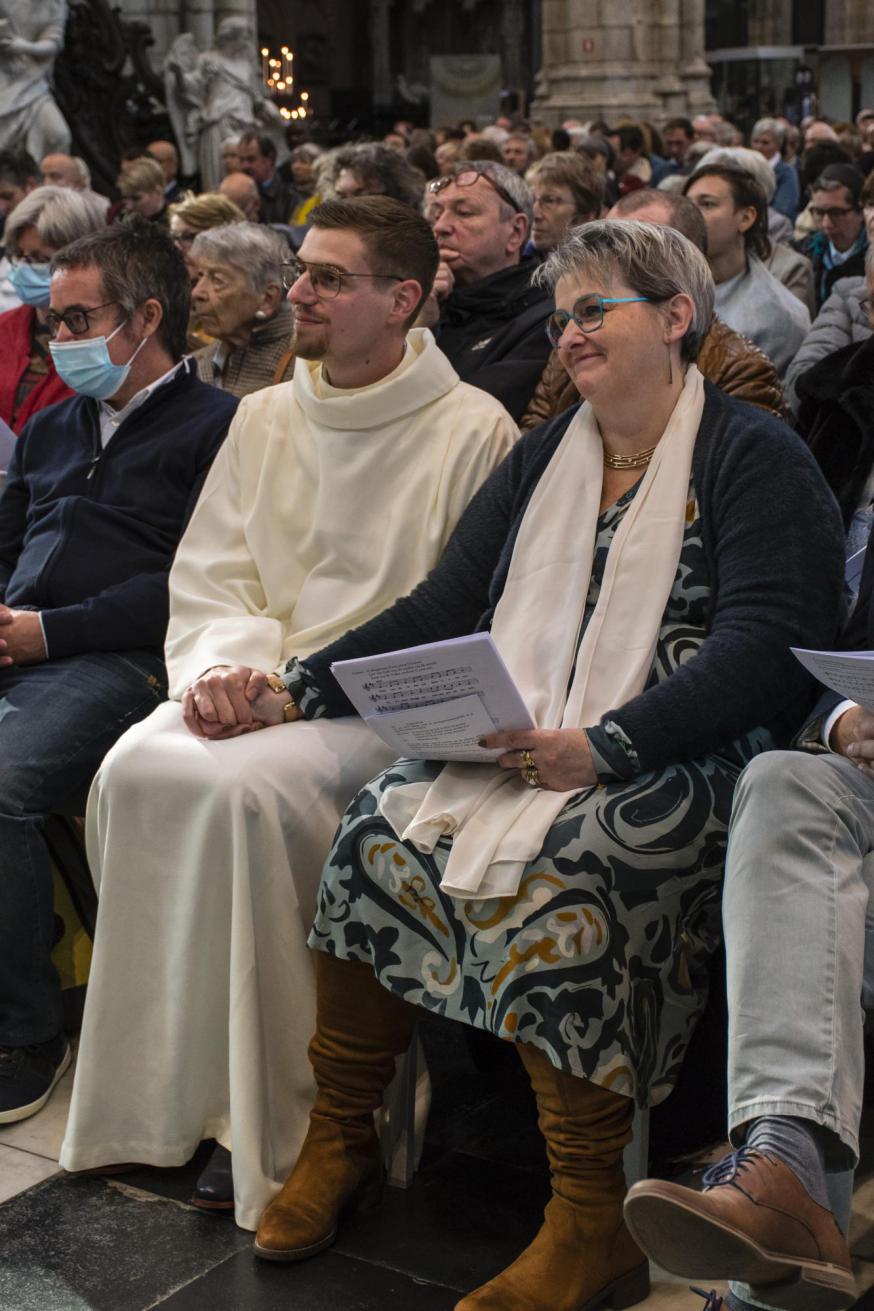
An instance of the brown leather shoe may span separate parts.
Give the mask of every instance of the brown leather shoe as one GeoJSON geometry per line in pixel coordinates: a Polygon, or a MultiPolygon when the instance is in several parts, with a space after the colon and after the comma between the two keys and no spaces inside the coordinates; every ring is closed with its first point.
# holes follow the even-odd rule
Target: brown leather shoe
{"type": "Polygon", "coordinates": [[[849,1248],[830,1211],[813,1201],[793,1171],[782,1161],[745,1147],[729,1155],[705,1175],[702,1193],[669,1182],[650,1180],[635,1184],[625,1200],[625,1217],[629,1230],[648,1256],[667,1270],[685,1278],[730,1279],[750,1284],[758,1300],[785,1311],[840,1311],[854,1303],[855,1293],[849,1248]]]}

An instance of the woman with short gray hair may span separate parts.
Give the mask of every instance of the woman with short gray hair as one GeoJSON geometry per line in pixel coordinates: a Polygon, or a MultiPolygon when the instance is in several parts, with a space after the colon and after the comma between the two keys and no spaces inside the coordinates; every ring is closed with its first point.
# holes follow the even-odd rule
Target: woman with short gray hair
{"type": "Polygon", "coordinates": [[[199,233],[191,245],[189,258],[197,274],[192,293],[193,326],[217,340],[195,353],[199,377],[240,397],[292,378],[294,364],[292,312],[284,297],[281,266],[291,255],[281,235],[266,226],[245,222],[222,225],[199,233]]]}
{"type": "Polygon", "coordinates": [[[618,279],[644,300],[656,305],[666,305],[676,296],[686,296],[690,302],[691,314],[686,332],[679,342],[681,361],[690,363],[697,359],[701,344],[709,329],[713,314],[715,291],[709,266],[702,252],[675,228],[641,221],[620,220],[611,222],[595,221],[574,228],[562,244],[550,254],[534,275],[534,281],[555,292],[561,281],[577,282],[587,277],[606,286],[618,279]]]}
{"type": "MultiPolygon", "coordinates": [[[[354,712],[331,672],[332,663],[488,630],[526,706],[532,727],[483,734],[478,764],[403,759],[368,783],[343,816],[324,869],[312,936],[317,982],[317,1029],[309,1050],[319,1092],[298,1165],[258,1226],[255,1254],[274,1260],[300,1260],[332,1243],[345,1206],[378,1184],[381,1160],[372,1115],[422,1012],[486,1030],[514,1044],[535,1090],[554,1189],[539,1234],[513,1265],[457,1304],[456,1311],[536,1311],[632,1305],[648,1296],[648,1265],[624,1224],[622,1151],[630,1137],[635,1104],[656,1105],[669,1094],[706,995],[709,959],[718,942],[722,867],[734,785],[744,763],[769,746],[806,705],[808,680],[788,648],[832,640],[839,615],[843,554],[838,511],[810,455],[790,429],[761,410],[728,397],[703,379],[693,360],[712,316],[713,283],[702,253],[676,230],[621,219],[584,224],[550,256],[541,275],[556,293],[547,333],[584,402],[523,438],[472,502],[435,569],[410,595],[325,649],[290,662],[283,675],[296,719],[354,712]]],[[[252,712],[271,725],[285,713],[272,691],[252,712]]]]}
{"type": "Polygon", "coordinates": [[[49,350],[49,333],[46,320],[50,297],[51,261],[56,253],[77,239],[103,230],[106,225],[104,212],[99,203],[79,191],[55,186],[42,186],[27,194],[7,217],[4,234],[6,256],[11,267],[10,282],[22,305],[0,315],[0,359],[4,360],[0,376],[0,417],[17,433],[35,412],[73,394],[57,375],[49,350]]]}

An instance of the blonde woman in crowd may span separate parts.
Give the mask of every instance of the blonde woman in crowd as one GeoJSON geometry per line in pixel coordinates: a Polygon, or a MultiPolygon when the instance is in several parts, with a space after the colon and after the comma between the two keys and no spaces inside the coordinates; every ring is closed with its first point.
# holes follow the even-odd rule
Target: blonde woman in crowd
{"type": "Polygon", "coordinates": [[[191,258],[191,247],[197,235],[212,228],[245,221],[245,215],[234,202],[222,194],[214,193],[195,194],[188,191],[181,200],[169,207],[169,223],[170,235],[183,257],[193,286],[199,276],[197,268],[191,258]]]}

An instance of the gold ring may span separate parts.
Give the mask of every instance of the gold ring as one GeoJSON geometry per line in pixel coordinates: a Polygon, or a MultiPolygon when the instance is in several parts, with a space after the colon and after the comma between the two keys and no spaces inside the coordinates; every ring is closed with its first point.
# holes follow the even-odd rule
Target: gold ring
{"type": "Polygon", "coordinates": [[[530,787],[539,788],[543,786],[539,771],[536,765],[532,764],[524,769],[522,773],[524,780],[530,787]]]}
{"type": "Polygon", "coordinates": [[[523,769],[528,770],[536,770],[537,767],[532,752],[526,748],[521,751],[523,765],[523,769]]]}

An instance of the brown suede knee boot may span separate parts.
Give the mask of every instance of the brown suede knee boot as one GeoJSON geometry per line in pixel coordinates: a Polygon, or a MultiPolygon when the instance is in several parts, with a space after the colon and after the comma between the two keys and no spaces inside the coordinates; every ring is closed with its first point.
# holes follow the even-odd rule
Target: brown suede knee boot
{"type": "Polygon", "coordinates": [[[457,1304],[456,1311],[596,1311],[600,1308],[622,1311],[649,1296],[649,1277],[647,1261],[625,1228],[622,1210],[625,1188],[622,1154],[631,1137],[633,1101],[557,1069],[542,1052],[527,1043],[517,1047],[536,1093],[539,1125],[546,1141],[552,1179],[552,1197],[545,1211],[543,1226],[531,1244],[509,1268],[457,1304]]]}
{"type": "Polygon", "coordinates": [[[345,960],[318,951],[314,953],[317,981],[317,1026],[308,1051],[318,1089],[305,1142],[291,1176],[261,1217],[253,1249],[259,1257],[280,1261],[300,1261],[328,1247],[335,1240],[340,1212],[376,1199],[381,1191],[383,1175],[379,1140],[374,1125],[374,1115],[395,1072],[395,1058],[408,1048],[418,1016],[418,1008],[397,998],[379,983],[370,965],[345,960]]]}

